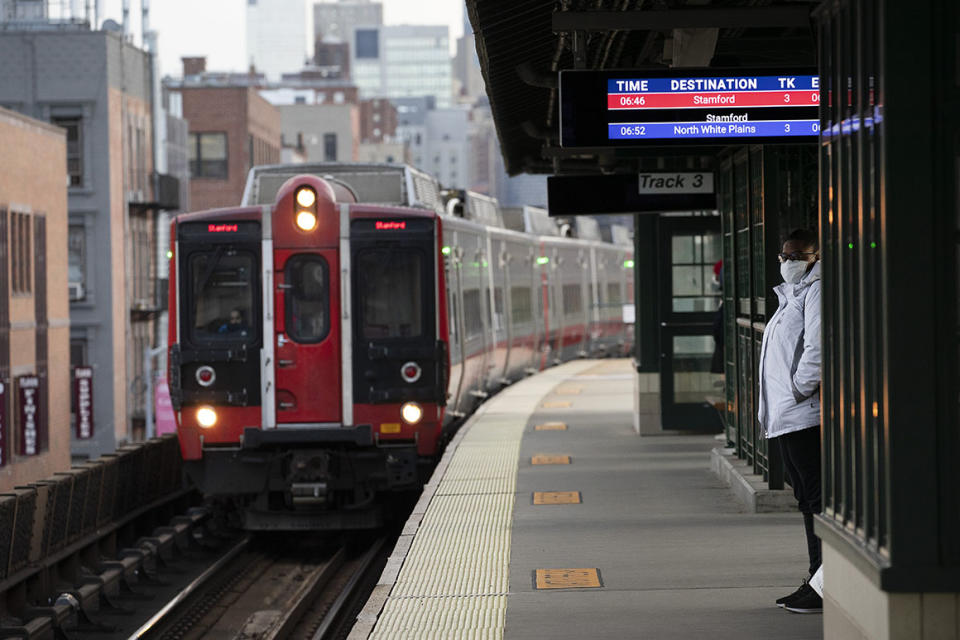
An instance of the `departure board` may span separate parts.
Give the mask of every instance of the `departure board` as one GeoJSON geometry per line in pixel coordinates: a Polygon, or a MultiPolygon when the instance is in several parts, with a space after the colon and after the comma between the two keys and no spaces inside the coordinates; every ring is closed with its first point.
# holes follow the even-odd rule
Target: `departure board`
{"type": "Polygon", "coordinates": [[[560,74],[561,146],[568,147],[640,146],[805,142],[815,141],[819,134],[819,79],[814,70],[670,69],[647,71],[565,71],[560,74]]]}

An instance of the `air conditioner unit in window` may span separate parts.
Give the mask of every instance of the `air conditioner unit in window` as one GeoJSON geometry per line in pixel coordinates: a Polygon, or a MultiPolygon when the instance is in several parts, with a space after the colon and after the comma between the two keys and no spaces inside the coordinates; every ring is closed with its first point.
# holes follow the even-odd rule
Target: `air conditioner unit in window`
{"type": "Polygon", "coordinates": [[[85,293],[84,288],[82,283],[76,282],[68,283],[69,300],[74,301],[83,300],[85,293]]]}

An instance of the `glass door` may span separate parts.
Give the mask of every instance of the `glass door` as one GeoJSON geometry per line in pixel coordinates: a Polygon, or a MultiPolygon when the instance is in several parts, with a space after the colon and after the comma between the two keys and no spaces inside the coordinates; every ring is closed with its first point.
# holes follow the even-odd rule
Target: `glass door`
{"type": "Polygon", "coordinates": [[[723,373],[713,373],[724,358],[714,352],[722,342],[715,339],[715,335],[722,334],[722,319],[719,325],[721,297],[719,271],[722,249],[719,216],[698,217],[662,217],[660,221],[661,361],[660,375],[662,427],[669,430],[719,431],[723,428],[719,409],[724,403],[723,373]]]}

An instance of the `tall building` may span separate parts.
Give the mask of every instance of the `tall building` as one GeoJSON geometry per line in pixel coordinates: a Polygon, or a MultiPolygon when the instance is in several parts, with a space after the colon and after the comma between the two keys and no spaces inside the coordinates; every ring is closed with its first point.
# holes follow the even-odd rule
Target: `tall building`
{"type": "Polygon", "coordinates": [[[195,60],[185,60],[184,76],[182,80],[165,79],[165,87],[181,105],[183,116],[189,123],[188,148],[191,207],[196,210],[239,205],[250,166],[279,162],[281,143],[279,110],[262,97],[255,86],[239,76],[234,83],[218,74],[206,75],[203,65],[197,66],[195,60]]]}
{"type": "Polygon", "coordinates": [[[348,43],[352,41],[354,31],[358,26],[371,27],[382,25],[382,3],[368,0],[340,0],[325,2],[317,2],[313,4],[313,42],[348,43]]]}
{"type": "Polygon", "coordinates": [[[0,245],[0,492],[49,476],[70,466],[70,399],[71,377],[69,357],[70,324],[67,291],[67,142],[65,129],[0,108],[0,148],[19,150],[15,153],[0,154],[0,245]]]}
{"type": "Polygon", "coordinates": [[[446,108],[428,111],[426,115],[426,143],[421,168],[437,177],[442,185],[447,188],[462,188],[469,182],[469,157],[468,136],[470,111],[464,108],[446,108]]]}
{"type": "Polygon", "coordinates": [[[426,169],[425,158],[427,139],[426,123],[427,113],[436,108],[436,100],[434,96],[421,96],[413,98],[397,98],[390,100],[397,108],[397,123],[396,134],[398,139],[406,144],[409,151],[410,162],[416,167],[426,169]]]}
{"type": "Polygon", "coordinates": [[[157,221],[160,210],[177,208],[177,179],[156,172],[154,113],[154,70],[150,55],[126,41],[119,32],[90,30],[84,26],[57,24],[54,28],[6,29],[0,32],[0,104],[65,129],[69,217],[65,249],[69,267],[70,329],[70,364],[92,369],[92,431],[73,436],[73,454],[80,456],[101,454],[142,435],[147,400],[143,375],[144,351],[159,344],[158,321],[165,312],[165,299],[157,284],[157,221]]]}
{"type": "Polygon", "coordinates": [[[453,94],[452,67],[450,60],[448,26],[394,25],[392,26],[356,27],[353,35],[352,74],[362,99],[378,97],[395,98],[435,95],[438,108],[445,108],[451,106],[453,94]]]}
{"type": "Polygon", "coordinates": [[[269,80],[278,80],[283,73],[299,71],[313,53],[313,43],[306,25],[310,24],[306,0],[247,0],[246,15],[247,43],[247,62],[249,66],[265,74],[269,80]]]}
{"type": "Polygon", "coordinates": [[[355,162],[360,141],[359,108],[354,104],[293,104],[279,106],[283,140],[286,145],[296,141],[304,150],[307,162],[355,162]]]}

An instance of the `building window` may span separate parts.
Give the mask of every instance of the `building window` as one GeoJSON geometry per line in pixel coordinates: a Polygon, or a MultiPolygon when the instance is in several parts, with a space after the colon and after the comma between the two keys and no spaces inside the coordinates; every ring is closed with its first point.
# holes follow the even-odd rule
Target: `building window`
{"type": "Polygon", "coordinates": [[[69,225],[68,230],[68,277],[69,297],[70,301],[84,300],[86,293],[86,231],[84,225],[69,225]]]}
{"type": "Polygon", "coordinates": [[[357,29],[355,33],[356,45],[355,49],[357,58],[374,59],[379,58],[379,53],[378,30],[374,29],[357,29]]]}
{"type": "Polygon", "coordinates": [[[227,138],[225,132],[209,132],[205,133],[190,133],[188,143],[191,178],[209,178],[226,179],[228,175],[227,158],[227,138]]]}
{"type": "Polygon", "coordinates": [[[12,275],[12,289],[14,294],[29,294],[32,290],[31,270],[32,260],[31,252],[32,240],[31,226],[32,219],[28,214],[11,212],[11,234],[10,238],[12,275]]]}
{"type": "Polygon", "coordinates": [[[323,136],[324,152],[324,161],[337,161],[337,137],[335,133],[328,133],[323,136]]]}
{"type": "Polygon", "coordinates": [[[66,143],[68,183],[71,187],[83,186],[82,119],[78,116],[72,117],[52,117],[51,120],[53,124],[66,129],[66,143]]]}

